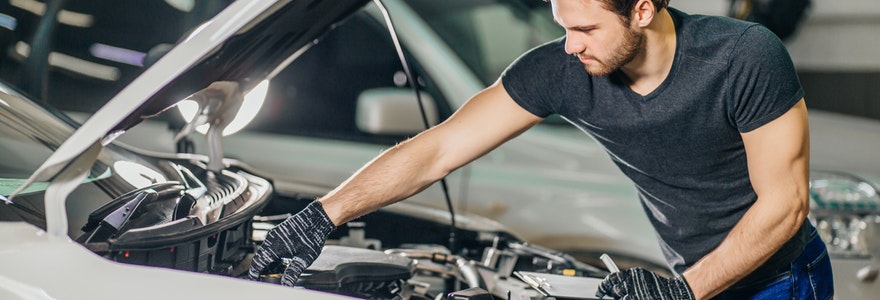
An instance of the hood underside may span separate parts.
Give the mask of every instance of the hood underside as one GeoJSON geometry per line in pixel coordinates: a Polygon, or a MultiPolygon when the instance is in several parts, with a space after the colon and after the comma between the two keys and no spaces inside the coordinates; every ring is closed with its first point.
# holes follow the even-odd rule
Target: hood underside
{"type": "Polygon", "coordinates": [[[247,91],[263,80],[271,78],[276,69],[282,69],[287,62],[318,39],[323,34],[365,4],[367,0],[328,1],[324,0],[302,1],[262,1],[235,1],[212,19],[196,29],[112,99],[90,118],[59,147],[21,188],[25,188],[35,181],[45,181],[54,177],[72,162],[100,142],[106,144],[114,137],[142,121],[175,105],[181,100],[217,81],[236,82],[242,90],[247,91]]]}

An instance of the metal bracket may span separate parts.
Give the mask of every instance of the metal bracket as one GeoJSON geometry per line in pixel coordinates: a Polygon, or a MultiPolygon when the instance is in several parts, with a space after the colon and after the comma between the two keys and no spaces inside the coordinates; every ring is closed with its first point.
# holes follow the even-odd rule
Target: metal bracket
{"type": "Polygon", "coordinates": [[[213,83],[206,88],[191,95],[187,100],[191,100],[197,103],[199,107],[196,116],[179,131],[175,137],[175,143],[202,125],[208,124],[209,128],[206,135],[206,140],[208,147],[209,162],[207,167],[209,171],[218,172],[226,167],[223,163],[222,136],[223,131],[234,119],[243,103],[244,97],[238,83],[231,81],[219,81],[213,83]]]}

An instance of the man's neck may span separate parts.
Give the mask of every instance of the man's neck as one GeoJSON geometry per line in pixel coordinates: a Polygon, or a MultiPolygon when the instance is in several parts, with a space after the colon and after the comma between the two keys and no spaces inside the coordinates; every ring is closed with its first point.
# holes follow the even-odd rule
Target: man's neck
{"type": "Polygon", "coordinates": [[[643,32],[645,39],[645,46],[642,52],[634,58],[634,60],[621,68],[621,70],[626,77],[630,87],[635,92],[642,95],[647,95],[656,89],[666,78],[671,70],[674,59],[676,48],[676,35],[674,23],[668,11],[664,9],[659,12],[650,25],[644,28],[643,32]]]}

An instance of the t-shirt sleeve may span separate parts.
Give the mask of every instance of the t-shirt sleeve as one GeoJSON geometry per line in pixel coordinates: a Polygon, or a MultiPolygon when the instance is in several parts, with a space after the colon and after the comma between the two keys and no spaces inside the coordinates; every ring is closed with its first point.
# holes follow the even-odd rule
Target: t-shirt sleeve
{"type": "Polygon", "coordinates": [[[552,87],[562,82],[560,67],[565,55],[564,50],[559,46],[565,41],[555,40],[526,52],[505,69],[501,76],[502,85],[515,102],[534,115],[544,118],[555,112],[554,101],[561,99],[561,95],[557,95],[562,89],[552,87]]]}
{"type": "Polygon", "coordinates": [[[732,100],[731,119],[740,132],[748,132],[758,128],[777,118],[786,112],[804,96],[804,92],[800,84],[796,71],[789,55],[784,45],[771,31],[760,25],[753,25],[745,31],[732,52],[729,67],[729,79],[733,81],[731,85],[732,100]]]}

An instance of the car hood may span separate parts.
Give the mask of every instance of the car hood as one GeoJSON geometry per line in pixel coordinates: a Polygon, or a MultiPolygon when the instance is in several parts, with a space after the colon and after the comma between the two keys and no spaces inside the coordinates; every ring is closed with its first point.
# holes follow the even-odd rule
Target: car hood
{"type": "Polygon", "coordinates": [[[208,299],[253,298],[255,294],[266,299],[315,299],[324,300],[352,298],[301,289],[295,289],[220,276],[207,276],[193,272],[180,272],[163,268],[118,263],[103,258],[76,244],[65,240],[52,238],[40,229],[32,225],[19,222],[0,222],[0,241],[17,241],[13,243],[0,243],[0,262],[12,277],[0,275],[0,299],[163,299],[172,296],[179,299],[208,299]],[[72,276],[80,276],[86,273],[88,280],[71,280],[72,276]],[[149,282],[149,288],[145,288],[145,282],[149,282]]]}
{"type": "Polygon", "coordinates": [[[364,5],[369,0],[319,1],[263,1],[235,1],[215,17],[196,29],[129,86],[118,94],[113,100],[125,97],[127,103],[136,102],[132,98],[142,101],[115,126],[114,130],[125,130],[147,118],[165,110],[197,91],[217,81],[236,81],[243,91],[250,90],[262,81],[272,77],[290,61],[317,41],[319,37],[332,28],[334,24],[342,20],[364,5]]]}
{"type": "MultiPolygon", "coordinates": [[[[248,91],[262,81],[270,78],[290,60],[309,47],[325,32],[365,4],[368,0],[323,1],[257,0],[234,2],[212,19],[197,28],[142,74],[117,94],[56,149],[31,177],[10,196],[10,200],[33,183],[43,181],[74,183],[82,181],[84,177],[82,170],[63,173],[67,170],[88,168],[101,148],[133,126],[174,106],[180,101],[218,81],[235,82],[241,91],[248,91]]],[[[63,206],[66,186],[51,197],[47,196],[47,201],[57,201],[56,206],[63,206]]],[[[58,220],[65,220],[63,215],[47,213],[47,223],[52,224],[58,220]]]]}

